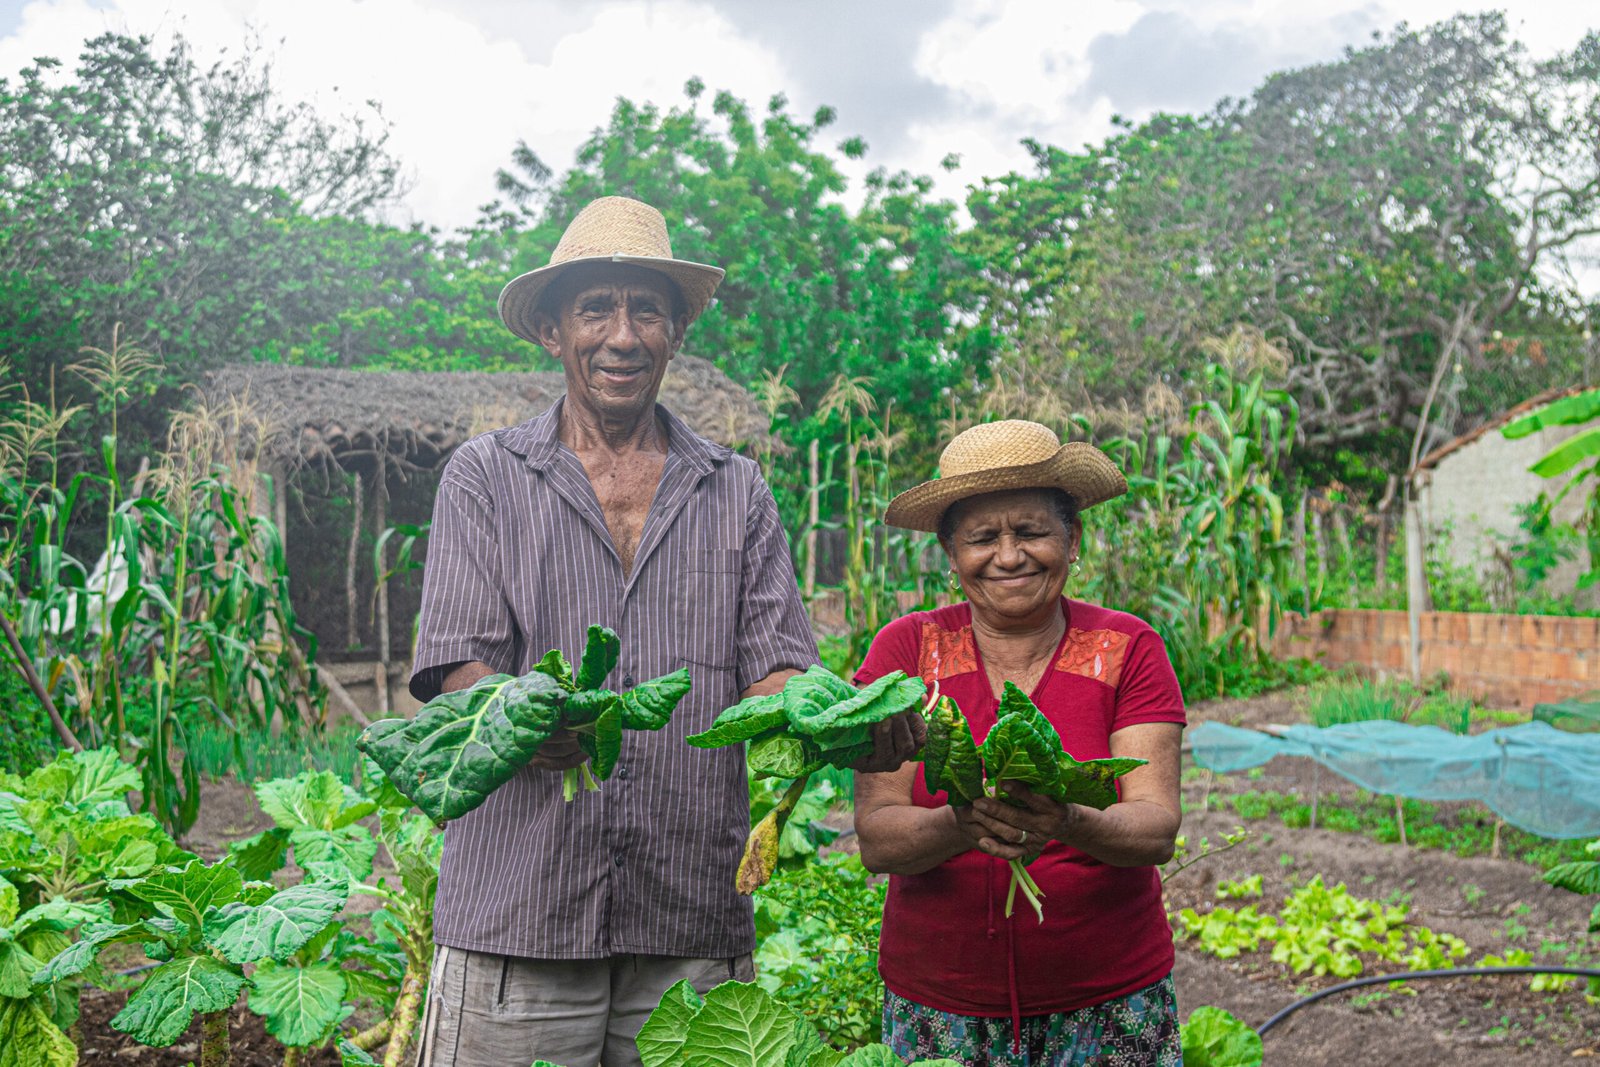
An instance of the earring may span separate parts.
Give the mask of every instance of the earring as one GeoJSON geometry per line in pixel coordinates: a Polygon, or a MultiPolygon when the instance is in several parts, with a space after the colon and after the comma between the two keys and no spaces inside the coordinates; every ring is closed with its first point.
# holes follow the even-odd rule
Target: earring
{"type": "Polygon", "coordinates": [[[950,592],[954,593],[960,591],[960,580],[957,572],[953,567],[948,571],[947,580],[947,584],[950,592]]]}
{"type": "Polygon", "coordinates": [[[1081,572],[1082,566],[1077,557],[1075,557],[1070,561],[1069,574],[1074,577],[1078,576],[1081,572]]]}

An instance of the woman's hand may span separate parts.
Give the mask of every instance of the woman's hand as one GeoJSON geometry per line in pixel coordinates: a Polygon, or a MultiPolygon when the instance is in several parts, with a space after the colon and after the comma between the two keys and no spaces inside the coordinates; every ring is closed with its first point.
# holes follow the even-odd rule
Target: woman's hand
{"type": "Polygon", "coordinates": [[[1036,793],[1020,782],[1009,781],[1002,784],[1007,796],[1025,806],[1019,807],[1000,799],[983,797],[966,806],[955,809],[957,824],[980,851],[1007,860],[1020,859],[1028,863],[1038,856],[1050,841],[1067,839],[1077,819],[1078,805],[1061,803],[1036,793]]]}

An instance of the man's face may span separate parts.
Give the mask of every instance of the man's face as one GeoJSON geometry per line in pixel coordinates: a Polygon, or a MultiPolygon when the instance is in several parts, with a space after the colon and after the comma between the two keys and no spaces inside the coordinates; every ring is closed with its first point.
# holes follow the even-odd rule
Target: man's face
{"type": "Polygon", "coordinates": [[[669,361],[675,354],[687,324],[687,315],[674,316],[673,283],[657,272],[629,265],[605,263],[577,266],[558,281],[550,305],[553,311],[536,315],[535,328],[541,345],[562,363],[567,381],[569,402],[579,404],[607,422],[628,422],[651,412],[669,361]]]}

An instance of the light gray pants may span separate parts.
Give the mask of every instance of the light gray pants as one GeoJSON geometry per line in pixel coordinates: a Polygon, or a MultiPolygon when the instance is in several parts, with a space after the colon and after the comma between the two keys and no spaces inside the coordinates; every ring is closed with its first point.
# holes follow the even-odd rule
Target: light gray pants
{"type": "Polygon", "coordinates": [[[539,1059],[569,1067],[640,1067],[635,1037],[667,988],[686,978],[701,994],[728,980],[753,981],[752,957],[707,959],[646,955],[624,955],[592,960],[551,960],[508,957],[439,946],[436,953],[420,1036],[419,1067],[525,1067],[539,1059]]]}

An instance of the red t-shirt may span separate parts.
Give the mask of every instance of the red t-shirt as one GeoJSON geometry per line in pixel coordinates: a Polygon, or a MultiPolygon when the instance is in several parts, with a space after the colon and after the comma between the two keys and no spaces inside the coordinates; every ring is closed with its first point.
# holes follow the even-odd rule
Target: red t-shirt
{"type": "MultiPolygon", "coordinates": [[[[1042,924],[1019,895],[1012,919],[1003,917],[1010,872],[1007,862],[973,849],[921,874],[891,876],[881,938],[879,968],[886,986],[896,994],[936,1010],[972,1016],[999,1017],[1072,1011],[1133,992],[1166,977],[1174,963],[1172,936],[1162,904],[1159,874],[1154,867],[1114,867],[1053,840],[1028,869],[1044,892],[1042,924]]],[[[1161,639],[1149,625],[1131,615],[1063,598],[1067,628],[1053,661],[1030,696],[1059,732],[1065,749],[1077,759],[1108,757],[1111,733],[1139,722],[1186,722],[1181,693],[1161,639]]],[[[959,705],[980,744],[997,720],[997,708],[972,631],[970,606],[963,603],[930,612],[913,613],[889,624],[878,634],[854,680],[862,685],[897,668],[922,677],[959,705]]],[[[919,763],[912,801],[923,808],[943,806],[945,793],[929,795],[919,763]]]]}

